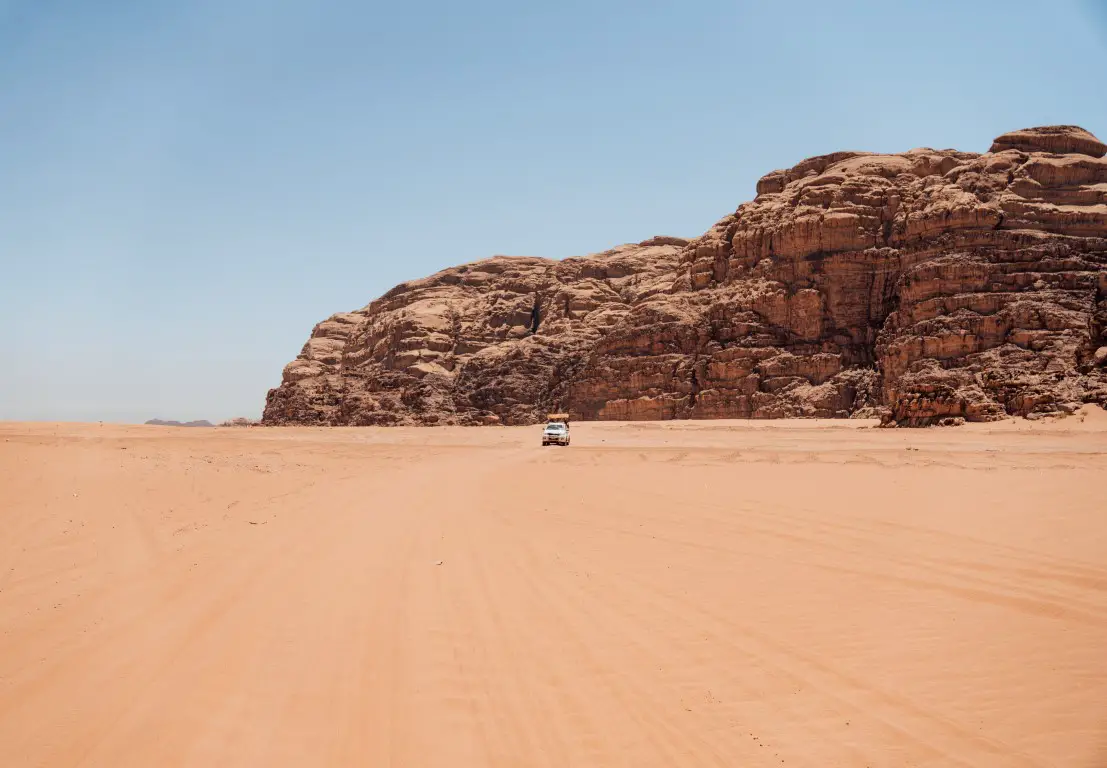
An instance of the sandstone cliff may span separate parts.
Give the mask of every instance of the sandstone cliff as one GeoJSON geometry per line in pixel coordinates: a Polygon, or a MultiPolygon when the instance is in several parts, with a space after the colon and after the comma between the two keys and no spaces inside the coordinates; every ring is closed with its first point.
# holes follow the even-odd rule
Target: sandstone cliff
{"type": "Polygon", "coordinates": [[[1082,128],[1056,126],[1005,133],[983,154],[923,148],[895,155],[843,152],[809,159],[761,178],[755,197],[694,241],[665,237],[565,261],[499,257],[450,269],[397,287],[362,310],[333,316],[320,324],[266,401],[265,424],[519,424],[537,421],[549,410],[567,410],[579,419],[645,419],[880,415],[898,424],[913,425],[1068,411],[1085,402],[1107,402],[1107,147],[1082,128]]]}

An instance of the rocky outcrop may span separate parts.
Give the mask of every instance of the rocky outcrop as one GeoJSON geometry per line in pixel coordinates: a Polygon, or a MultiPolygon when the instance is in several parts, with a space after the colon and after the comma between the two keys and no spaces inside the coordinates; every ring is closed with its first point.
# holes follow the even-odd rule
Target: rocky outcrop
{"type": "Polygon", "coordinates": [[[998,137],[993,143],[989,151],[995,153],[1012,149],[1024,152],[1046,152],[1058,154],[1080,154],[1101,158],[1107,155],[1107,146],[1086,130],[1076,126],[1047,126],[1011,132],[998,137]]]}
{"type": "Polygon", "coordinates": [[[896,155],[844,152],[809,159],[760,179],[755,197],[694,241],[666,237],[566,261],[497,257],[403,284],[362,310],[335,316],[320,324],[267,401],[264,422],[338,424],[531,423],[553,408],[583,419],[843,417],[881,414],[887,422],[915,425],[1038,415],[1107,399],[1107,147],[1084,129],[1060,125],[1001,135],[986,154],[922,148],[896,155]]]}
{"type": "Polygon", "coordinates": [[[499,257],[451,268],[424,279],[401,284],[362,310],[335,315],[316,326],[298,358],[285,368],[282,385],[269,393],[263,419],[265,423],[381,425],[404,424],[530,424],[567,400],[568,387],[604,335],[619,325],[630,310],[654,296],[668,295],[677,276],[684,239],[657,238],[586,257],[557,261],[537,258],[499,257]]]}

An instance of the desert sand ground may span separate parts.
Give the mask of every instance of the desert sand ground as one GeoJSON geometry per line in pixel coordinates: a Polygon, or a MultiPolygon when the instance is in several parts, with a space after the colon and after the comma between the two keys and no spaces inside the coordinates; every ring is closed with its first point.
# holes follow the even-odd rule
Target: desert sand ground
{"type": "Polygon", "coordinates": [[[540,448],[540,428],[414,429],[195,429],[49,424],[0,424],[0,766],[452,766],[1104,766],[1107,757],[1107,413],[1090,410],[1065,420],[890,431],[855,422],[574,424],[571,448],[540,448]]]}

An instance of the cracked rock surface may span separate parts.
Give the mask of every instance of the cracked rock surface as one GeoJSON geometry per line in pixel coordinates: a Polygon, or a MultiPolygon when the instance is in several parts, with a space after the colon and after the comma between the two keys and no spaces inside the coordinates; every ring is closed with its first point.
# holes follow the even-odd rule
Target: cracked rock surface
{"type": "Polygon", "coordinates": [[[1084,402],[1107,404],[1107,146],[1081,127],[1051,126],[1004,133],[985,154],[923,148],[892,155],[839,151],[762,177],[756,196],[695,240],[661,237],[585,257],[560,260],[498,256],[402,284],[361,310],[335,315],[316,326],[298,358],[285,367],[281,385],[268,394],[263,420],[269,424],[525,424],[540,421],[548,411],[566,410],[578,419],[762,418],[880,416],[888,423],[916,426],[1071,411],[1084,402]]]}

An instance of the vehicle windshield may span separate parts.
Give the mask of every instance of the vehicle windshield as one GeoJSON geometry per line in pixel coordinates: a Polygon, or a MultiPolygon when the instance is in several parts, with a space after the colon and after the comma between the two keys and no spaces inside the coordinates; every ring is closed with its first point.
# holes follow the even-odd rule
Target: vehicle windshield
{"type": "Polygon", "coordinates": [[[567,428],[563,425],[559,424],[551,424],[546,427],[546,431],[551,432],[558,432],[563,431],[567,428]]]}

